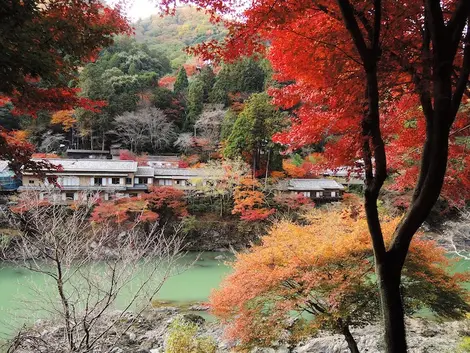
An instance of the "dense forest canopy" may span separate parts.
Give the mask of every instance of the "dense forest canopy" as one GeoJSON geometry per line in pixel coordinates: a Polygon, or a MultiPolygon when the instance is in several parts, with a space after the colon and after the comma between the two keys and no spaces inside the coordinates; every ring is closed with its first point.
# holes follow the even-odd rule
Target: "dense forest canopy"
{"type": "Polygon", "coordinates": [[[191,57],[184,52],[186,48],[211,40],[222,40],[226,33],[225,28],[221,25],[216,25],[210,22],[209,16],[193,7],[179,7],[174,16],[167,16],[153,15],[148,18],[140,19],[134,23],[135,33],[135,37],[138,42],[148,43],[149,48],[158,50],[164,53],[171,61],[172,68],[177,69],[185,63],[191,57]]]}

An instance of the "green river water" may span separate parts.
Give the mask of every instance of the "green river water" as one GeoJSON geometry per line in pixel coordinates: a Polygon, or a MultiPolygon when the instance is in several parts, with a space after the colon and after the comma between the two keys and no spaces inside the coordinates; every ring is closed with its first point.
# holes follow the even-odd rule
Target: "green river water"
{"type": "MultiPolygon", "coordinates": [[[[44,275],[32,272],[26,269],[0,263],[0,339],[10,337],[24,324],[30,324],[45,314],[35,313],[26,305],[25,301],[34,300],[35,294],[32,288],[36,287],[42,290],[54,290],[50,281],[46,279],[44,275]]],[[[166,302],[170,305],[179,305],[190,303],[206,301],[212,289],[216,288],[224,276],[230,272],[230,268],[223,261],[214,258],[222,253],[205,252],[201,254],[189,253],[181,261],[183,265],[193,263],[191,267],[184,272],[168,279],[159,292],[155,299],[166,302]],[[198,260],[194,262],[197,256],[198,260]]],[[[117,302],[118,308],[126,303],[125,293],[117,302]]]]}
{"type": "MultiPolygon", "coordinates": [[[[45,279],[44,275],[31,272],[26,269],[7,265],[0,263],[0,339],[10,337],[24,324],[31,324],[46,314],[35,313],[25,304],[24,300],[34,300],[35,294],[31,289],[32,285],[42,290],[54,290],[50,282],[45,279]]],[[[212,289],[217,288],[223,277],[230,272],[230,267],[226,265],[224,260],[215,260],[215,257],[222,253],[205,252],[201,254],[189,253],[181,260],[182,264],[189,264],[194,262],[193,266],[182,273],[167,280],[155,299],[164,302],[163,305],[182,305],[206,301],[212,289]]],[[[470,261],[461,260],[453,267],[451,271],[462,272],[470,270],[470,261]]],[[[122,307],[126,302],[125,294],[117,300],[117,308],[122,307]]],[[[424,311],[422,316],[427,316],[424,311]]]]}

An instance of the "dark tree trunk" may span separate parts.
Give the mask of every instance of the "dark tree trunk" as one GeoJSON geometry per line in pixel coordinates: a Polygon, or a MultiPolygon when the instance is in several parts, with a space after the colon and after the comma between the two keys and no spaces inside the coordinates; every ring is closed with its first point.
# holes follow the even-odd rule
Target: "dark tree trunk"
{"type": "Polygon", "coordinates": [[[380,37],[382,18],[382,0],[374,0],[374,21],[366,23],[365,32],[357,22],[364,19],[360,10],[353,7],[350,0],[337,0],[346,27],[359,54],[366,76],[366,100],[364,116],[362,122],[363,145],[362,146],[365,169],[365,207],[369,231],[372,239],[383,317],[385,346],[387,353],[403,353],[407,351],[403,308],[400,290],[401,273],[413,236],[425,220],[438,198],[443,185],[448,157],[448,142],[450,131],[468,84],[470,73],[470,31],[463,30],[470,25],[470,0],[458,0],[451,18],[445,21],[440,1],[424,0],[424,26],[422,34],[422,62],[418,63],[418,69],[399,55],[396,55],[399,65],[412,76],[418,92],[426,121],[426,139],[423,149],[420,174],[409,210],[396,230],[389,249],[385,247],[377,206],[379,193],[387,176],[385,148],[380,129],[379,96],[377,77],[377,66],[381,56],[380,37]],[[463,48],[462,65],[456,81],[452,80],[456,53],[463,48]]]}
{"type": "Polygon", "coordinates": [[[400,272],[391,270],[389,267],[383,264],[376,264],[376,271],[378,278],[381,303],[384,327],[384,338],[386,350],[387,353],[406,353],[407,349],[406,338],[406,332],[404,320],[404,315],[400,290],[400,272]]]}
{"type": "Polygon", "coordinates": [[[357,344],[349,329],[349,326],[350,325],[341,323],[341,331],[344,336],[347,343],[349,349],[351,353],[359,353],[359,348],[358,350],[357,344]]]}

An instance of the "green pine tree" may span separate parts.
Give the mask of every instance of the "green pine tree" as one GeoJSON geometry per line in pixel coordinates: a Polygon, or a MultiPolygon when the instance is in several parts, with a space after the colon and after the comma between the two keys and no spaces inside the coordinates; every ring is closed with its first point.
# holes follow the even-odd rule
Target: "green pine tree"
{"type": "Polygon", "coordinates": [[[204,84],[201,80],[197,79],[193,81],[189,86],[187,99],[188,105],[188,112],[186,120],[183,128],[186,131],[192,131],[194,124],[201,113],[203,109],[204,88],[204,84]]]}
{"type": "Polygon", "coordinates": [[[184,67],[181,67],[181,68],[178,73],[174,86],[174,93],[177,94],[182,93],[186,91],[189,85],[188,79],[186,71],[184,67]]]}
{"type": "Polygon", "coordinates": [[[211,67],[209,66],[204,66],[198,76],[198,79],[202,81],[204,86],[204,102],[208,102],[210,93],[211,93],[213,87],[215,82],[215,75],[211,67]]]}

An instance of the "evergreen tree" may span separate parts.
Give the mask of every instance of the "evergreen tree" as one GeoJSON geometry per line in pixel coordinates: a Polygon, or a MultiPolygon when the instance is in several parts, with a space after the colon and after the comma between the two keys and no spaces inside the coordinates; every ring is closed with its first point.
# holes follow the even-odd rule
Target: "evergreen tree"
{"type": "Polygon", "coordinates": [[[262,92],[265,86],[265,82],[267,78],[267,69],[265,66],[264,62],[255,60],[252,58],[244,58],[242,59],[230,64],[224,64],[220,72],[217,77],[210,94],[209,100],[214,103],[222,103],[227,105],[228,101],[228,93],[233,93],[237,92],[244,93],[251,93],[262,92]]]}
{"type": "Polygon", "coordinates": [[[129,67],[128,74],[131,75],[136,75],[138,73],[135,63],[131,63],[129,67]]]}
{"type": "Polygon", "coordinates": [[[191,131],[193,127],[195,122],[201,113],[203,108],[204,90],[204,85],[203,81],[199,79],[195,79],[195,80],[191,82],[189,86],[187,99],[188,105],[188,112],[185,123],[183,129],[186,131],[191,131]]]}
{"type": "Polygon", "coordinates": [[[188,88],[189,84],[187,75],[186,71],[184,67],[181,67],[181,68],[178,73],[174,86],[174,93],[177,94],[183,93],[188,88]]]}
{"type": "Polygon", "coordinates": [[[215,75],[211,67],[209,66],[204,66],[197,78],[203,82],[204,90],[204,102],[208,102],[209,100],[209,96],[211,92],[215,82],[215,75]]]}
{"type": "Polygon", "coordinates": [[[272,135],[282,130],[285,125],[285,116],[276,107],[272,105],[268,96],[265,92],[252,95],[246,103],[245,107],[236,120],[226,141],[226,146],[224,150],[224,156],[228,158],[235,158],[245,153],[251,154],[253,169],[258,170],[262,168],[265,164],[261,165],[261,155],[265,156],[269,155],[270,163],[269,161],[270,168],[276,163],[279,156],[279,146],[272,142],[272,135]]]}

